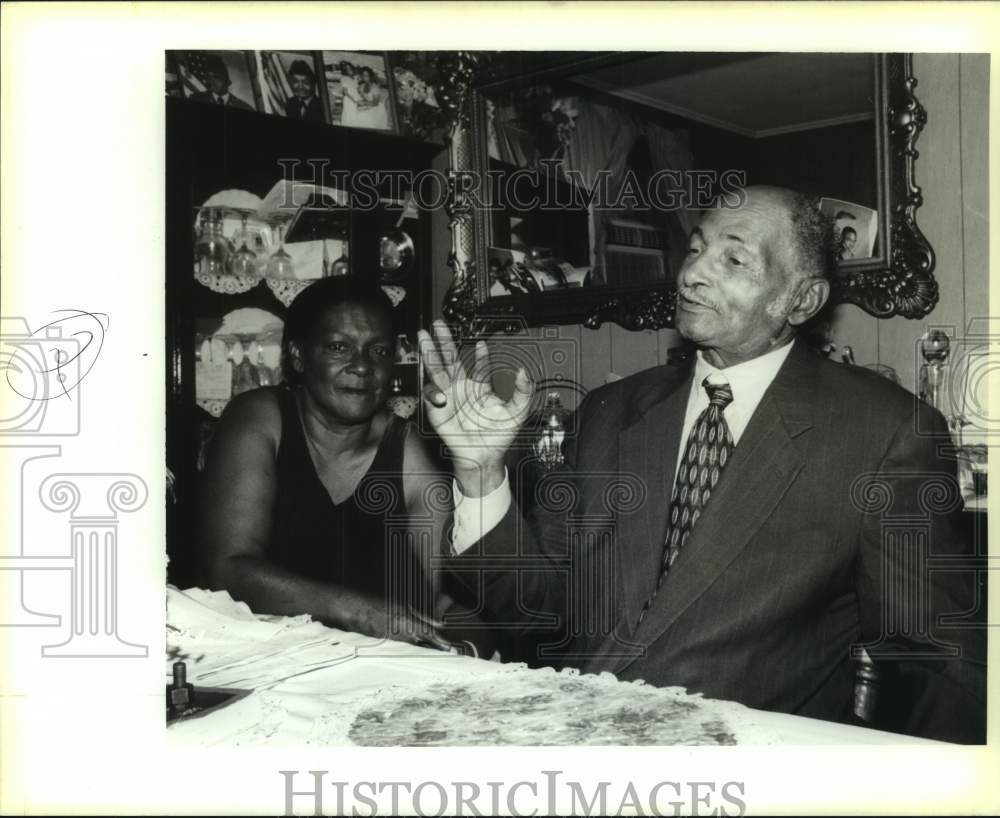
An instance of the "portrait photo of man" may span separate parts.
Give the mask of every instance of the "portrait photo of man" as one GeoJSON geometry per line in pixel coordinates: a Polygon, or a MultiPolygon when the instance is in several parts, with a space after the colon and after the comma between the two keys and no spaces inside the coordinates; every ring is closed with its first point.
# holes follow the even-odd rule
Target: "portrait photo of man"
{"type": "Polygon", "coordinates": [[[319,122],[323,120],[321,104],[316,92],[317,83],[315,72],[304,59],[299,59],[292,62],[288,75],[289,80],[293,94],[285,100],[286,115],[290,118],[319,122]]]}
{"type": "Polygon", "coordinates": [[[291,119],[318,122],[325,121],[320,85],[316,74],[314,58],[311,52],[264,51],[255,53],[256,66],[265,112],[281,115],[291,119]]]}
{"type": "Polygon", "coordinates": [[[254,105],[246,101],[254,98],[248,63],[244,52],[234,51],[215,52],[203,51],[188,51],[175,55],[181,87],[186,98],[200,102],[244,110],[255,110],[254,105]]]}
{"type": "Polygon", "coordinates": [[[819,210],[833,221],[837,244],[836,251],[838,261],[871,258],[874,254],[878,225],[878,211],[859,204],[837,199],[821,198],[819,210]]]}

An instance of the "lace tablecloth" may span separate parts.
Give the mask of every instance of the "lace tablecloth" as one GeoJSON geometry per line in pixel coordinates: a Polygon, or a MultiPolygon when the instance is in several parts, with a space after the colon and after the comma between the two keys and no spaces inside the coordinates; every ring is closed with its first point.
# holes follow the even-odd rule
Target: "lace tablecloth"
{"type": "Polygon", "coordinates": [[[658,688],[640,683],[619,681],[609,674],[593,675],[485,661],[328,628],[307,617],[258,616],[223,592],[168,589],[168,670],[177,657],[187,662],[188,680],[196,685],[253,689],[253,694],[206,715],[173,723],[168,730],[171,741],[196,746],[266,745],[271,746],[665,745],[798,744],[898,744],[933,743],[859,728],[755,710],[736,704],[687,695],[682,688],[658,688]]]}

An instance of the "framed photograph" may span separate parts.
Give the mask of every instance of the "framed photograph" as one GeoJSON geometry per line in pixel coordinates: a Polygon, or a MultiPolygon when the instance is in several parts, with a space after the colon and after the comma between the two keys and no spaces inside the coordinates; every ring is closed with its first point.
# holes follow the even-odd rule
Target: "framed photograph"
{"type": "Polygon", "coordinates": [[[181,84],[178,72],[175,52],[169,51],[165,51],[165,93],[167,97],[182,98],[181,84]]]}
{"type": "Polygon", "coordinates": [[[314,51],[259,51],[254,53],[255,68],[260,91],[262,111],[268,113],[294,119],[321,123],[327,121],[325,107],[324,94],[318,60],[314,51]]]}
{"type": "Polygon", "coordinates": [[[178,87],[184,98],[204,103],[221,105],[242,110],[256,110],[251,65],[247,52],[239,51],[178,51],[167,53],[167,94],[172,95],[171,90],[178,87]],[[176,80],[171,81],[171,62],[174,68],[176,80]]]}
{"type": "Polygon", "coordinates": [[[443,110],[438,103],[439,77],[436,59],[438,52],[415,51],[392,51],[389,55],[395,95],[397,128],[399,134],[429,142],[436,138],[435,132],[444,125],[443,110]]]}
{"type": "Polygon", "coordinates": [[[330,114],[328,122],[335,125],[394,132],[393,92],[388,79],[387,60],[384,52],[322,51],[322,69],[326,86],[326,100],[330,114]]]}
{"type": "Polygon", "coordinates": [[[824,197],[820,201],[820,211],[834,219],[839,246],[838,257],[841,262],[857,259],[873,258],[878,224],[878,211],[851,202],[824,197]]]}

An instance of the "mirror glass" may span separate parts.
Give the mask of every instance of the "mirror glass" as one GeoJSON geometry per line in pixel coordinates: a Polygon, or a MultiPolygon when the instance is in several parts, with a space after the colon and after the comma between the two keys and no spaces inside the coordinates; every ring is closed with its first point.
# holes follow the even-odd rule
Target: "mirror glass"
{"type": "MultiPolygon", "coordinates": [[[[902,59],[894,77],[889,77],[887,55],[856,53],[639,53],[594,54],[495,81],[478,88],[474,131],[477,168],[488,181],[488,206],[478,211],[476,258],[485,259],[488,275],[479,275],[478,301],[487,311],[514,312],[513,301],[532,323],[581,321],[608,300],[673,286],[686,252],[687,238],[700,213],[719,196],[734,198],[745,185],[778,185],[811,195],[836,223],[839,261],[838,282],[848,298],[879,315],[883,305],[869,306],[858,293],[871,286],[892,286],[886,276],[906,273],[888,269],[892,178],[913,170],[907,150],[890,151],[890,82],[905,90],[902,59]],[[871,285],[861,277],[869,271],[887,280],[871,285]]],[[[914,225],[911,211],[908,225],[926,256],[922,271],[929,274],[934,257],[914,225]]],[[[906,131],[910,145],[923,124],[906,131]]]]}

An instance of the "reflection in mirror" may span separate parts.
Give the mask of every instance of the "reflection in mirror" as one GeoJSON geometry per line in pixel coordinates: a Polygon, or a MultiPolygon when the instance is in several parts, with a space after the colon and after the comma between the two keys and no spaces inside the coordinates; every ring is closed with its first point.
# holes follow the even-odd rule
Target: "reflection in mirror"
{"type": "Polygon", "coordinates": [[[476,258],[483,259],[477,284],[479,313],[524,315],[532,324],[616,321],[632,329],[671,325],[671,291],[686,253],[687,237],[702,211],[720,197],[737,203],[744,185],[778,185],[809,194],[837,225],[839,270],[834,290],[839,301],[850,301],[877,315],[923,315],[934,305],[933,254],[914,222],[920,191],[913,183],[913,145],[925,113],[913,97],[908,55],[785,53],[644,53],[595,54],[582,66],[579,56],[514,80],[495,81],[478,89],[474,130],[476,169],[488,179],[489,205],[476,213],[476,258]]]}

